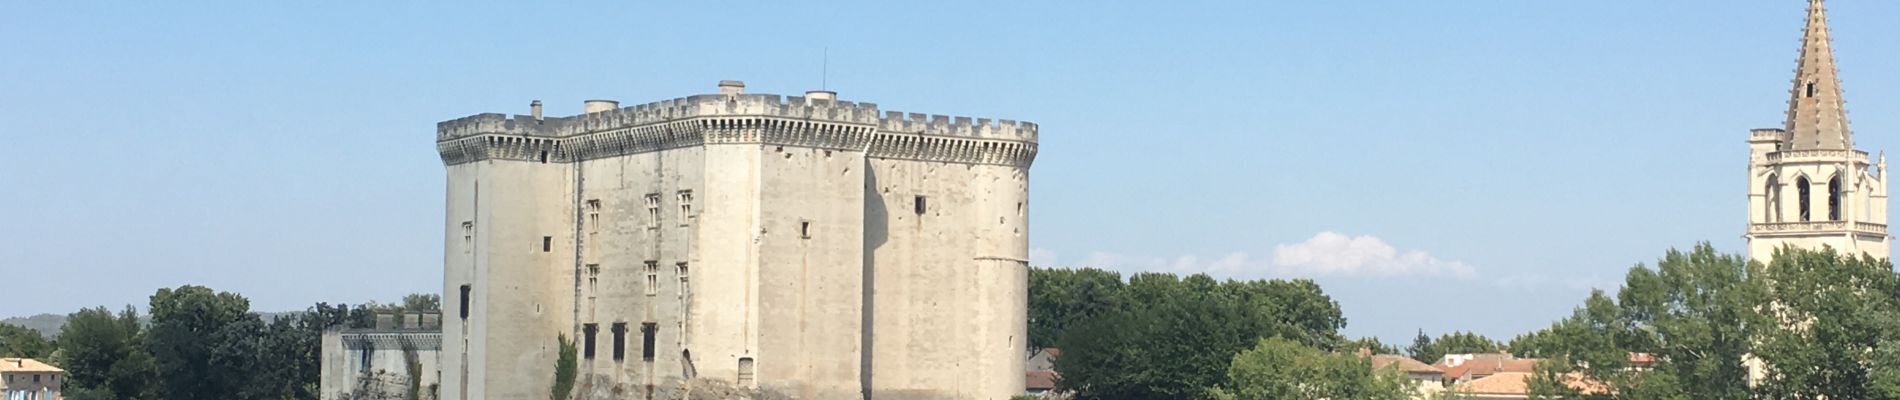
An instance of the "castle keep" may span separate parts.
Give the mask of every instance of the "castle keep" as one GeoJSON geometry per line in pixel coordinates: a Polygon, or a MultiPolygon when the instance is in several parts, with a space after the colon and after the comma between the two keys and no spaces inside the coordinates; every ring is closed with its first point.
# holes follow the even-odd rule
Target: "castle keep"
{"type": "Polygon", "coordinates": [[[577,398],[719,398],[753,393],[762,398],[1005,399],[1023,389],[1026,319],[1028,170],[1037,153],[1037,126],[1026,122],[883,112],[874,104],[839,101],[833,92],[813,91],[802,97],[745,93],[742,82],[724,81],[718,92],[625,107],[611,101],[586,101],[584,115],[543,118],[538,100],[530,115],[481,114],[439,123],[435,139],[447,172],[441,374],[441,399],[520,399],[548,397],[558,354],[557,335],[573,339],[578,352],[577,398]]]}
{"type": "Polygon", "coordinates": [[[1750,259],[1769,261],[1775,250],[1788,245],[1804,248],[1830,247],[1845,254],[1889,257],[1890,237],[1887,231],[1887,210],[1886,163],[1883,155],[1872,165],[1866,152],[1854,149],[1841,85],[1832,49],[1823,0],[1810,0],[1805,32],[1783,128],[1752,130],[1749,142],[1751,153],[1749,165],[1749,224],[1746,236],[1750,259]]]}

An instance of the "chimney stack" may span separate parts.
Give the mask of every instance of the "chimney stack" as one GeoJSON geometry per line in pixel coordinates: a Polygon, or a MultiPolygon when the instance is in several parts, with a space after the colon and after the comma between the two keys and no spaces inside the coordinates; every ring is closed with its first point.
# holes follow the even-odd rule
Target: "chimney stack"
{"type": "Polygon", "coordinates": [[[543,117],[543,111],[542,102],[539,100],[533,100],[530,105],[531,109],[531,115],[533,119],[537,121],[541,121],[543,117]]]}
{"type": "Polygon", "coordinates": [[[745,85],[742,81],[736,80],[723,80],[718,83],[719,93],[723,95],[736,95],[744,93],[745,85]]]}
{"type": "Polygon", "coordinates": [[[612,110],[618,108],[618,102],[613,100],[606,100],[597,99],[593,100],[586,100],[584,103],[584,113],[593,113],[612,110]]]}

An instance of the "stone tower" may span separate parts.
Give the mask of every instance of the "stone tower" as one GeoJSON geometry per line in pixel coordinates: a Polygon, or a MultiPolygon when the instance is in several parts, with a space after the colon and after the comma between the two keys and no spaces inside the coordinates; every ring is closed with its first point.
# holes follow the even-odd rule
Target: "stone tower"
{"type": "Polygon", "coordinates": [[[742,82],[724,81],[717,92],[626,107],[604,100],[586,101],[583,115],[543,118],[538,100],[529,115],[480,114],[437,124],[436,142],[447,172],[441,398],[446,400],[547,398],[562,336],[575,340],[579,361],[575,398],[728,398],[755,393],[755,398],[1005,399],[1023,390],[1026,323],[1028,170],[1037,152],[1037,125],[1025,122],[878,111],[877,105],[837,100],[834,92],[812,91],[801,97],[745,93],[742,82]]]}
{"type": "Polygon", "coordinates": [[[1804,37],[1790,95],[1784,127],[1752,130],[1749,142],[1751,153],[1749,165],[1749,227],[1746,235],[1751,259],[1767,261],[1776,249],[1786,245],[1816,249],[1825,245],[1847,254],[1889,257],[1890,237],[1887,232],[1887,188],[1884,182],[1886,167],[1884,155],[1871,164],[1867,152],[1855,150],[1827,24],[1826,9],[1822,0],[1810,0],[1804,37]]]}

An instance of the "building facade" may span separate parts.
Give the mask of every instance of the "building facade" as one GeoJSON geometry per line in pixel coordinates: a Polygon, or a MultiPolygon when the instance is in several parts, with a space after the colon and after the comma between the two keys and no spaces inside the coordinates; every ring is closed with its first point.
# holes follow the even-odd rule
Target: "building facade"
{"type": "Polygon", "coordinates": [[[439,313],[378,314],[375,327],[367,329],[329,329],[320,338],[321,362],[319,392],[322,400],[366,400],[389,399],[433,400],[438,399],[442,340],[439,313]]]}
{"type": "Polygon", "coordinates": [[[1783,246],[1818,249],[1826,245],[1844,254],[1889,257],[1890,236],[1887,231],[1887,206],[1886,165],[1884,154],[1872,161],[1867,153],[1854,148],[1823,0],[1810,0],[1804,36],[1783,128],[1755,129],[1750,134],[1749,191],[1749,224],[1746,236],[1751,259],[1767,261],[1783,246]]]}
{"type": "Polygon", "coordinates": [[[833,92],[813,91],[802,97],[745,93],[743,82],[724,81],[718,92],[627,107],[611,101],[586,101],[584,115],[543,118],[538,100],[528,115],[484,114],[438,123],[437,146],[447,170],[441,399],[546,398],[552,385],[561,336],[573,340],[578,360],[575,398],[757,398],[1004,399],[1023,391],[1026,320],[1028,170],[1037,152],[1036,124],[881,111],[874,104],[839,101],[833,92]]]}
{"type": "Polygon", "coordinates": [[[64,376],[64,370],[33,359],[25,358],[0,358],[0,400],[59,400],[63,398],[60,390],[64,376]]]}

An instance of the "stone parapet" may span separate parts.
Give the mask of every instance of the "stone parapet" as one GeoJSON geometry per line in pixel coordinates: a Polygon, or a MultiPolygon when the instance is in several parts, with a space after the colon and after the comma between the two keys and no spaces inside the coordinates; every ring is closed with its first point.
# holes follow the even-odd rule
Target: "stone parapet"
{"type": "Polygon", "coordinates": [[[1775,128],[1752,129],[1750,142],[1784,142],[1792,139],[1792,135],[1783,129],[1775,128]]]}
{"type": "Polygon", "coordinates": [[[438,123],[437,146],[444,164],[453,165],[482,160],[497,159],[561,163],[587,160],[709,144],[752,143],[866,151],[873,157],[1028,167],[1036,153],[1038,126],[1029,122],[895,112],[880,113],[876,104],[763,94],[723,94],[690,96],[572,116],[538,119],[532,116],[485,113],[438,123]]]}
{"type": "Polygon", "coordinates": [[[1862,165],[1868,164],[1868,153],[1857,150],[1790,150],[1775,152],[1767,154],[1767,162],[1772,164],[1779,163],[1797,163],[1808,162],[1829,163],[1852,162],[1862,165]]]}
{"type": "Polygon", "coordinates": [[[440,350],[442,343],[441,334],[437,332],[345,332],[340,335],[345,349],[352,350],[401,350],[405,349],[431,351],[440,350]]]}
{"type": "Polygon", "coordinates": [[[1749,233],[1753,235],[1796,234],[1842,232],[1851,232],[1886,235],[1887,231],[1886,225],[1866,222],[1842,221],[1808,221],[1806,222],[1786,222],[1749,224],[1749,233]]]}

